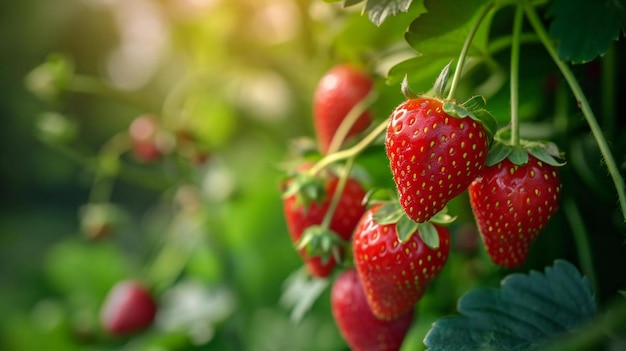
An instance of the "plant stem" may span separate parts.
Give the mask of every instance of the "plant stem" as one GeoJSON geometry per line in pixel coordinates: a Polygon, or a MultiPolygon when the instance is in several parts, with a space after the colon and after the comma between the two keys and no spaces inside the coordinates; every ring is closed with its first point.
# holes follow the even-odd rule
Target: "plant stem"
{"type": "Polygon", "coordinates": [[[372,90],[369,94],[352,107],[352,108],[340,124],[332,139],[327,152],[329,154],[339,151],[352,126],[356,123],[359,118],[377,98],[377,94],[372,90]]]}
{"type": "Polygon", "coordinates": [[[352,167],[354,163],[354,157],[349,157],[347,160],[338,182],[330,204],[321,225],[322,228],[329,228],[331,222],[346,184],[350,174],[352,167]]]}
{"type": "Polygon", "coordinates": [[[607,142],[599,126],[596,118],[585,95],[577,81],[573,73],[565,63],[559,58],[556,50],[534,8],[529,4],[525,2],[524,4],[526,15],[529,21],[546,49],[561,72],[568,84],[572,92],[576,98],[586,120],[603,157],[609,172],[613,180],[617,193],[622,212],[623,219],[626,221],[626,195],[624,181],[620,174],[619,170],[611,152],[607,142]]]}
{"type": "Polygon", "coordinates": [[[120,162],[120,155],[125,152],[130,148],[129,141],[125,134],[119,133],[109,139],[102,147],[98,156],[96,169],[92,183],[89,196],[89,202],[93,203],[106,202],[110,200],[114,179],[119,173],[119,169],[112,170],[107,167],[114,167],[103,163],[106,162],[109,157],[115,160],[114,162],[120,162]]]}
{"type": "Polygon", "coordinates": [[[355,156],[367,148],[382,132],[386,130],[390,119],[387,119],[381,123],[358,143],[353,146],[352,147],[335,153],[329,154],[319,161],[310,169],[310,172],[313,176],[325,167],[335,162],[355,156]]]}
{"type": "Polygon", "coordinates": [[[99,79],[88,76],[75,75],[66,90],[76,93],[80,93],[93,95],[103,97],[122,102],[129,105],[133,106],[146,112],[153,112],[158,111],[157,107],[147,101],[123,91],[122,91],[107,83],[99,79]]]}
{"type": "Polygon", "coordinates": [[[575,242],[582,270],[584,276],[586,276],[593,290],[597,293],[597,283],[594,269],[589,236],[584,223],[581,218],[581,214],[575,202],[572,198],[569,197],[563,200],[563,207],[564,213],[569,223],[575,242]]]}
{"type": "Polygon", "coordinates": [[[473,39],[479,27],[483,20],[490,11],[494,7],[494,3],[490,2],[481,12],[478,18],[470,30],[466,38],[460,54],[451,84],[450,89],[446,100],[452,100],[457,86],[459,84],[461,73],[462,75],[463,66],[473,39]]]}
{"type": "Polygon", "coordinates": [[[616,109],[615,111],[616,101],[617,79],[618,75],[616,71],[616,64],[618,61],[616,58],[617,53],[612,45],[601,60],[601,75],[602,85],[601,98],[603,122],[604,129],[608,135],[607,136],[608,140],[612,140],[616,130],[616,109]]]}
{"type": "Polygon", "coordinates": [[[519,4],[516,8],[513,26],[510,65],[510,94],[511,116],[511,145],[515,147],[519,146],[520,140],[519,113],[518,115],[519,105],[519,67],[520,57],[521,35],[523,19],[523,8],[519,4]]]}

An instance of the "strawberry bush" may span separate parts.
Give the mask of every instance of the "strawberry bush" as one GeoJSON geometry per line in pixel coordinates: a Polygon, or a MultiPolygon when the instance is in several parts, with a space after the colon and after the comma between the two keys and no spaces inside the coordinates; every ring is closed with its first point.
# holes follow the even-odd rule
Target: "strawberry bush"
{"type": "Polygon", "coordinates": [[[213,1],[192,0],[58,1],[51,5],[28,0],[10,5],[4,32],[28,35],[11,37],[2,53],[5,93],[0,106],[6,113],[0,132],[3,147],[2,264],[0,349],[15,350],[617,350],[626,349],[626,190],[623,177],[626,164],[625,123],[623,117],[626,4],[621,0],[323,0],[213,1]]]}

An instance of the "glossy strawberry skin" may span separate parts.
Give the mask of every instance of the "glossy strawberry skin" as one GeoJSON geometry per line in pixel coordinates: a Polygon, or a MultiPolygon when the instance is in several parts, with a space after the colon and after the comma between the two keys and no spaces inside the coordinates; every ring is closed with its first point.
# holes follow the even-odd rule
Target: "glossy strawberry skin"
{"type": "MultiPolygon", "coordinates": [[[[291,239],[295,244],[299,241],[304,231],[308,228],[322,223],[338,184],[339,180],[335,175],[329,175],[324,182],[324,189],[325,195],[321,201],[311,203],[306,209],[298,198],[296,194],[283,198],[283,206],[284,214],[291,239]]],[[[349,178],[346,183],[335,212],[330,223],[329,228],[345,241],[349,241],[353,231],[361,216],[365,210],[365,206],[361,202],[365,195],[365,191],[357,180],[349,178]]],[[[310,257],[304,249],[297,250],[303,259],[308,270],[315,277],[327,277],[332,271],[336,265],[335,259],[331,256],[326,263],[319,257],[310,257]]]]}
{"type": "Polygon", "coordinates": [[[414,307],[425,291],[428,285],[437,275],[443,267],[447,259],[450,247],[449,232],[447,227],[435,225],[439,239],[439,245],[438,249],[432,249],[423,242],[418,233],[413,234],[407,242],[403,244],[398,240],[395,224],[380,225],[375,221],[374,214],[381,207],[377,205],[368,210],[363,216],[356,229],[353,238],[354,260],[371,310],[379,319],[388,320],[396,319],[414,307]]]}
{"type": "Polygon", "coordinates": [[[486,168],[483,173],[473,181],[469,188],[470,203],[487,252],[494,263],[501,266],[512,268],[520,266],[525,260],[531,243],[545,226],[548,220],[558,209],[561,187],[560,179],[557,167],[549,165],[529,155],[529,162],[520,166],[514,165],[510,160],[506,159],[495,165],[486,168]]]}
{"type": "Polygon", "coordinates": [[[484,167],[488,149],[488,139],[484,129],[480,123],[470,118],[456,118],[448,115],[442,109],[442,102],[432,98],[408,99],[396,108],[392,114],[386,136],[386,150],[402,207],[410,218],[419,223],[425,222],[442,209],[452,199],[464,191],[484,167]]]}
{"type": "MultiPolygon", "coordinates": [[[[355,105],[369,94],[373,85],[372,79],[362,71],[348,64],[336,66],[324,74],[317,85],[314,96],[313,113],[314,125],[319,149],[322,154],[326,154],[335,133],[346,116],[355,105]]],[[[347,134],[346,138],[356,135],[367,128],[372,120],[371,112],[365,111],[357,120],[347,134]]]]}
{"type": "Polygon", "coordinates": [[[109,292],[102,306],[100,317],[103,328],[109,333],[113,335],[123,335],[139,331],[148,327],[153,321],[155,317],[157,309],[156,303],[148,290],[141,283],[131,280],[118,282],[109,292]]]}
{"type": "Polygon", "coordinates": [[[414,313],[413,309],[394,320],[390,321],[379,320],[372,312],[366,300],[366,296],[356,270],[350,269],[341,273],[332,285],[331,296],[332,313],[342,335],[353,351],[396,351],[400,349],[405,336],[411,325],[414,313]]]}

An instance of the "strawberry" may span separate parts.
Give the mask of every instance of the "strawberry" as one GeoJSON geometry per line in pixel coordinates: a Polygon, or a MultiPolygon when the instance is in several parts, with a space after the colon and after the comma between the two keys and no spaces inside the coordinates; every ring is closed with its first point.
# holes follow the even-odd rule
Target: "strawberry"
{"type": "Polygon", "coordinates": [[[439,99],[424,97],[408,98],[392,112],[386,135],[386,151],[402,207],[410,218],[419,223],[427,221],[444,207],[449,201],[464,191],[484,167],[488,149],[488,137],[481,123],[469,117],[455,117],[445,112],[443,102],[439,99]]]}
{"type": "Polygon", "coordinates": [[[378,319],[394,320],[411,310],[421,297],[429,284],[438,274],[446,262],[450,248],[449,231],[447,227],[429,222],[419,224],[408,218],[401,207],[396,202],[383,205],[375,205],[364,214],[355,231],[353,238],[353,245],[355,265],[364,288],[369,306],[378,319]]]}
{"type": "MultiPolygon", "coordinates": [[[[314,95],[313,113],[314,125],[320,153],[326,154],[337,129],[354,106],[368,95],[372,88],[373,82],[371,78],[359,69],[350,65],[345,64],[336,66],[324,74],[317,85],[314,95]]],[[[366,129],[371,122],[372,118],[370,111],[366,111],[361,114],[348,132],[346,138],[352,137],[366,129]]]]}
{"type": "Polygon", "coordinates": [[[145,162],[155,161],[163,156],[163,154],[167,152],[168,145],[164,144],[163,132],[157,120],[154,116],[145,114],[138,117],[133,120],[129,127],[128,134],[131,141],[134,153],[138,160],[145,162]]]}
{"type": "Polygon", "coordinates": [[[332,172],[324,172],[314,177],[308,175],[305,171],[301,171],[298,175],[287,182],[287,189],[283,197],[283,207],[287,225],[292,241],[297,245],[299,253],[303,259],[309,272],[313,275],[319,277],[326,277],[331,273],[342,253],[342,244],[348,240],[366,207],[360,203],[365,196],[365,191],[358,181],[349,177],[339,199],[338,205],[326,229],[321,227],[340,179],[332,172]]]}
{"type": "Polygon", "coordinates": [[[331,297],[332,313],[342,335],[353,351],[396,351],[400,349],[404,338],[412,322],[414,312],[413,308],[395,320],[389,321],[380,320],[372,313],[367,302],[366,296],[357,273],[353,268],[341,273],[332,286],[331,297]]]}
{"type": "Polygon", "coordinates": [[[517,164],[506,158],[486,168],[482,174],[475,179],[469,187],[470,203],[487,252],[493,262],[498,265],[511,268],[520,266],[525,260],[528,254],[530,244],[544,227],[551,216],[557,211],[560,196],[561,184],[556,164],[549,164],[550,160],[541,160],[531,154],[522,157],[528,161],[517,162],[523,164],[517,164]]]}
{"type": "Polygon", "coordinates": [[[111,334],[116,335],[123,335],[139,331],[146,328],[153,322],[156,312],[157,307],[153,298],[149,291],[140,283],[132,280],[118,282],[108,294],[102,306],[100,316],[102,325],[105,330],[111,334]]]}

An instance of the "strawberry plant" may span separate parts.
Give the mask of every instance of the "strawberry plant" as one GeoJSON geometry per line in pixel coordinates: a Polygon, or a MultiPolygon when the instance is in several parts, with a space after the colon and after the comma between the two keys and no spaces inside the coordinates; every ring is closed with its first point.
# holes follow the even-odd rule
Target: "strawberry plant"
{"type": "Polygon", "coordinates": [[[5,33],[25,33],[7,38],[0,108],[6,117],[0,123],[4,207],[0,205],[0,261],[7,271],[0,286],[0,349],[15,350],[362,350],[622,350],[626,344],[626,292],[624,224],[626,220],[626,131],[623,115],[626,6],[622,0],[444,0],[92,1],[60,0],[52,7],[29,0],[8,4],[5,33]]]}

